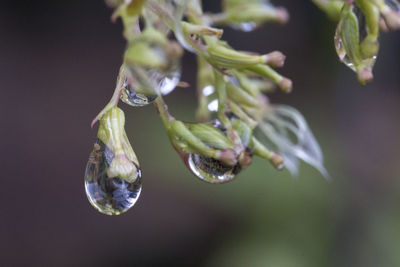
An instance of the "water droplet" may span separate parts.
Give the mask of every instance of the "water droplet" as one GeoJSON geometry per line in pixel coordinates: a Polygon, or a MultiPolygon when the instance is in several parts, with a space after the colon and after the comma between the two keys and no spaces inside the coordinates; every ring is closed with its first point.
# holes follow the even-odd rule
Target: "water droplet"
{"type": "MultiPolygon", "coordinates": [[[[337,54],[340,60],[347,66],[354,71],[357,72],[360,64],[365,68],[372,69],[374,64],[376,60],[376,55],[365,57],[360,58],[361,62],[358,63],[356,62],[357,58],[351,58],[355,55],[361,52],[359,46],[346,48],[344,43],[343,36],[346,36],[344,21],[345,18],[342,18],[339,22],[335,34],[334,41],[337,54]],[[347,51],[346,49],[358,50],[356,51],[347,51]]],[[[365,16],[358,6],[352,3],[350,7],[350,12],[352,12],[356,15],[358,24],[358,44],[361,44],[362,42],[367,36],[368,31],[365,16]]]]}
{"type": "Polygon", "coordinates": [[[156,99],[159,94],[166,95],[173,91],[179,82],[180,80],[180,70],[177,64],[167,71],[163,72],[153,69],[146,69],[142,67],[137,66],[132,68],[131,71],[133,78],[131,83],[125,82],[123,90],[122,89],[121,100],[126,104],[137,107],[148,105],[156,99]]]}
{"type": "Polygon", "coordinates": [[[121,96],[122,101],[133,106],[143,106],[148,104],[155,100],[157,96],[168,94],[173,91],[180,81],[181,72],[180,61],[183,51],[177,42],[169,40],[162,32],[150,27],[146,27],[142,32],[142,34],[130,42],[125,54],[124,62],[124,85],[121,96]]]}
{"type": "MultiPolygon", "coordinates": [[[[216,159],[192,153],[190,153],[185,157],[186,164],[189,168],[193,174],[202,180],[210,183],[217,184],[226,183],[232,181],[238,173],[242,170],[242,165],[240,164],[239,159],[237,164],[233,166],[228,165],[216,159]]],[[[213,126],[221,130],[226,134],[226,129],[224,125],[218,120],[214,120],[210,122],[213,126]]],[[[246,150],[244,157],[246,159],[241,162],[247,165],[243,167],[243,168],[247,167],[248,161],[252,157],[250,151],[246,150]]]]}
{"type": "Polygon", "coordinates": [[[90,155],[85,174],[85,190],[90,203],[101,213],[109,215],[118,215],[125,212],[133,206],[137,200],[140,194],[142,186],[141,171],[137,166],[137,176],[135,180],[131,182],[121,177],[110,177],[107,175],[107,171],[114,158],[114,154],[99,138],[94,145],[93,149],[90,155]]]}
{"type": "Polygon", "coordinates": [[[198,178],[204,181],[215,184],[224,183],[228,182],[234,179],[235,175],[239,173],[241,169],[239,164],[233,166],[229,166],[216,159],[203,156],[196,154],[190,154],[187,160],[187,164],[194,175],[195,174],[198,178]]]}
{"type": "Polygon", "coordinates": [[[155,94],[148,94],[140,93],[136,92],[136,90],[126,82],[125,82],[122,90],[121,99],[123,102],[131,106],[139,107],[147,105],[154,101],[157,97],[157,95],[155,94]]]}

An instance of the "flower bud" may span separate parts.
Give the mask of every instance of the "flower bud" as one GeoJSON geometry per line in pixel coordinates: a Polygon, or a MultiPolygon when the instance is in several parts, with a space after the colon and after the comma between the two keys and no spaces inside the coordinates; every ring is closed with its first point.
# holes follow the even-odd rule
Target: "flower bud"
{"type": "Polygon", "coordinates": [[[139,165],[137,158],[127,138],[124,127],[125,121],[125,117],[123,112],[120,108],[114,107],[105,113],[101,119],[98,134],[98,138],[114,153],[114,157],[107,171],[108,177],[120,177],[132,183],[137,177],[138,173],[137,169],[139,165]]]}
{"type": "Polygon", "coordinates": [[[256,55],[251,55],[247,53],[237,51],[229,47],[223,42],[218,41],[208,45],[207,51],[208,53],[207,58],[210,63],[215,66],[220,68],[227,69],[242,69],[256,64],[263,63],[268,59],[262,56],[256,55]]]}
{"type": "Polygon", "coordinates": [[[286,23],[289,19],[289,15],[285,8],[280,7],[276,8],[270,3],[266,1],[243,1],[241,2],[231,3],[224,4],[223,12],[214,22],[218,24],[231,25],[235,28],[245,31],[250,31],[258,27],[262,24],[268,22],[276,22],[282,24],[286,23]]]}
{"type": "Polygon", "coordinates": [[[259,103],[255,98],[239,87],[230,82],[226,83],[226,89],[228,98],[240,105],[250,106],[251,107],[258,107],[259,103]]]}
{"type": "Polygon", "coordinates": [[[247,69],[263,77],[267,78],[271,80],[278,85],[281,90],[286,93],[290,93],[292,90],[292,82],[289,78],[284,77],[268,66],[266,65],[258,64],[248,67],[247,69]]]}

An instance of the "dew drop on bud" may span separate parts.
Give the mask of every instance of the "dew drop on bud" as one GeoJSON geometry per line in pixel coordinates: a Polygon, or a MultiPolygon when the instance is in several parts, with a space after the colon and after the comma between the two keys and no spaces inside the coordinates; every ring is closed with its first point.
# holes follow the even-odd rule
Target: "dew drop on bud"
{"type": "Polygon", "coordinates": [[[190,154],[187,160],[187,164],[192,173],[202,180],[211,183],[216,184],[225,183],[230,181],[234,179],[236,174],[237,174],[242,170],[239,164],[232,166],[227,165],[220,161],[213,158],[203,156],[196,154],[190,154]]]}
{"type": "Polygon", "coordinates": [[[107,171],[114,158],[114,154],[112,150],[107,147],[99,138],[94,145],[87,164],[85,174],[85,188],[88,199],[92,206],[100,212],[107,215],[118,215],[124,213],[134,205],[140,194],[142,186],[141,171],[137,166],[137,177],[132,181],[127,181],[126,179],[119,177],[110,177],[107,175],[107,171]]]}
{"type": "Polygon", "coordinates": [[[140,67],[133,67],[131,71],[133,78],[131,84],[125,82],[122,92],[121,96],[121,100],[125,103],[132,106],[137,107],[148,105],[156,99],[158,95],[166,95],[173,91],[179,82],[180,80],[180,71],[179,66],[176,65],[168,71],[162,72],[155,69],[147,69],[140,67]]]}
{"type": "MultiPolygon", "coordinates": [[[[351,69],[356,72],[360,70],[357,68],[361,65],[365,68],[372,69],[375,63],[376,59],[376,52],[368,55],[362,55],[361,50],[360,44],[367,38],[368,32],[365,15],[355,3],[351,4],[349,12],[353,12],[357,19],[357,24],[353,25],[349,22],[353,22],[345,16],[340,20],[336,29],[334,40],[336,52],[341,62],[342,62],[351,69]],[[353,44],[350,39],[353,37],[357,38],[356,35],[358,34],[358,44],[353,44]],[[347,47],[345,46],[347,41],[347,47]],[[349,40],[344,40],[347,38],[349,40]]],[[[345,9],[346,7],[342,8],[345,9]]]]}
{"type": "Polygon", "coordinates": [[[131,106],[138,107],[144,106],[149,104],[154,101],[157,97],[157,95],[155,94],[147,94],[135,92],[137,91],[125,81],[123,87],[121,96],[121,100],[125,103],[131,106]]]}
{"type": "MultiPolygon", "coordinates": [[[[233,166],[228,165],[221,161],[213,158],[191,153],[185,158],[186,164],[190,170],[195,176],[204,181],[215,184],[227,183],[233,180],[237,174],[239,174],[241,170],[247,167],[246,165],[242,167],[239,160],[237,164],[233,166]]],[[[211,124],[222,131],[226,134],[226,129],[224,125],[218,120],[213,120],[211,124]]],[[[245,156],[251,160],[251,152],[246,150],[245,156]]]]}

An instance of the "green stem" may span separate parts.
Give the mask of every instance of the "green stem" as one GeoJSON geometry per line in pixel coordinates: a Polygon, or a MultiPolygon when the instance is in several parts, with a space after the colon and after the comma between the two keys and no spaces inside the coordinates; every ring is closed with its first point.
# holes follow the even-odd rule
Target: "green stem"
{"type": "Polygon", "coordinates": [[[170,127],[170,122],[176,119],[168,112],[168,107],[166,103],[164,101],[162,97],[163,96],[159,96],[155,99],[154,104],[162,120],[164,125],[167,130],[167,132],[170,127]]]}
{"type": "Polygon", "coordinates": [[[112,97],[111,98],[109,102],[103,109],[94,119],[91,124],[92,128],[96,122],[101,119],[106,112],[112,108],[117,106],[119,102],[121,94],[125,80],[126,76],[125,75],[125,68],[123,64],[120,69],[119,76],[118,74],[116,86],[112,97]]]}

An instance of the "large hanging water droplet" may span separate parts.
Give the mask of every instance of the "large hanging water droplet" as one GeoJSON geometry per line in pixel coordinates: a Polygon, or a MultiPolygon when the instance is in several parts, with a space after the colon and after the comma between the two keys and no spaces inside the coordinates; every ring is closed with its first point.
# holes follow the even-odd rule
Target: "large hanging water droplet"
{"type": "Polygon", "coordinates": [[[133,206],[137,200],[140,194],[142,186],[141,171],[137,166],[137,178],[132,182],[120,177],[110,177],[107,175],[107,171],[114,158],[114,154],[99,138],[94,145],[87,164],[85,175],[85,190],[90,203],[101,213],[109,215],[118,215],[125,212],[133,206]]]}
{"type": "Polygon", "coordinates": [[[344,64],[357,73],[358,69],[357,68],[362,65],[365,68],[372,69],[375,63],[376,59],[376,55],[368,56],[361,55],[361,51],[359,46],[362,42],[367,37],[368,31],[365,16],[364,14],[356,4],[351,4],[349,13],[350,12],[355,14],[357,18],[357,23],[356,28],[346,29],[346,26],[349,27],[346,20],[347,18],[346,16],[340,20],[336,29],[334,40],[335,46],[336,51],[339,58],[344,64]],[[351,46],[346,47],[344,38],[349,38],[354,37],[354,34],[358,34],[358,43],[356,47],[351,46]],[[351,30],[357,30],[354,32],[351,30]],[[361,62],[356,62],[358,60],[361,62]]]}

